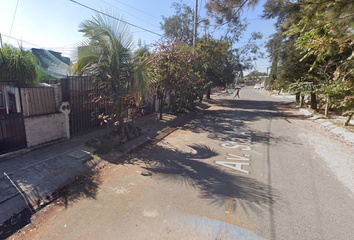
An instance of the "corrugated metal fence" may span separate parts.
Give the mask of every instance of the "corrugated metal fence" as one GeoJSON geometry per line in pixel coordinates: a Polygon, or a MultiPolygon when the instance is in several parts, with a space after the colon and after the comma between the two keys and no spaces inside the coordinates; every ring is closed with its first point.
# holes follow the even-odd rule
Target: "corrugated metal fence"
{"type": "Polygon", "coordinates": [[[21,88],[21,97],[22,101],[23,113],[24,117],[36,116],[55,113],[56,112],[55,99],[54,88],[45,86],[41,87],[40,85],[35,87],[29,87],[21,88]]]}

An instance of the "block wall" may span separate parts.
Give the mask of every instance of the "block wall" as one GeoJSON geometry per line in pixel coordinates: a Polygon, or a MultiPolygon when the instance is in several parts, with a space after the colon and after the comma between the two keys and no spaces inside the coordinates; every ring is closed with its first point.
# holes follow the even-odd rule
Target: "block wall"
{"type": "Polygon", "coordinates": [[[28,148],[35,146],[41,145],[47,143],[57,140],[62,140],[60,139],[66,138],[65,122],[65,118],[63,113],[56,113],[52,114],[34,117],[25,118],[24,120],[25,124],[27,143],[28,148]]]}

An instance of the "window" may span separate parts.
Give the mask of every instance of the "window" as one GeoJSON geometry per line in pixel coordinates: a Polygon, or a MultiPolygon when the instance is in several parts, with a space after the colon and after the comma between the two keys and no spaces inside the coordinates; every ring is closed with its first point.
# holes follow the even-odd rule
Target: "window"
{"type": "Polygon", "coordinates": [[[9,113],[17,113],[16,106],[16,101],[15,94],[11,92],[7,92],[8,108],[9,113]]]}

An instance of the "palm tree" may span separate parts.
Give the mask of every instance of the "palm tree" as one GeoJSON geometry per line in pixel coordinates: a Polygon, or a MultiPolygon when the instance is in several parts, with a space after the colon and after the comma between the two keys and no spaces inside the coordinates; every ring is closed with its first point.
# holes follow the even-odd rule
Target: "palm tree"
{"type": "Polygon", "coordinates": [[[87,39],[79,48],[78,55],[78,59],[74,67],[74,72],[80,74],[93,75],[96,83],[107,92],[106,97],[110,99],[114,104],[116,112],[116,116],[119,123],[119,129],[123,130],[124,124],[123,115],[125,107],[124,100],[127,95],[129,87],[140,85],[136,83],[132,84],[131,82],[146,81],[146,74],[143,73],[146,71],[146,66],[138,64],[145,61],[137,61],[135,64],[132,57],[133,38],[125,21],[117,21],[123,17],[112,18],[107,15],[97,13],[92,19],[86,20],[80,24],[79,32],[82,32],[87,39]]]}
{"type": "MultiPolygon", "coordinates": [[[[149,79],[148,74],[150,67],[151,62],[149,56],[144,54],[143,56],[139,57],[140,56],[135,56],[132,74],[129,82],[130,82],[128,89],[129,94],[134,98],[136,107],[138,108],[138,106],[142,103],[144,95],[146,98],[147,90],[149,87],[149,79]]],[[[132,114],[132,123],[134,123],[134,117],[132,114]]]]}

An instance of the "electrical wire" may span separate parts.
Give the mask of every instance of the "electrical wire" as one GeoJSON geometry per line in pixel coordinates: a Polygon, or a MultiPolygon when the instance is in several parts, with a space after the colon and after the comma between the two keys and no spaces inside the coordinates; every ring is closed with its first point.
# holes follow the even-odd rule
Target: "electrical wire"
{"type": "MultiPolygon", "coordinates": [[[[42,49],[49,49],[54,51],[69,52],[70,52],[76,49],[78,45],[79,44],[68,45],[60,47],[46,47],[40,46],[36,44],[20,39],[13,37],[2,34],[1,35],[8,38],[9,39],[17,40],[20,43],[25,43],[34,47],[42,49]]],[[[24,48],[26,49],[30,49],[30,47],[28,48],[24,48]]]]}
{"type": "Polygon", "coordinates": [[[10,35],[11,37],[14,22],[17,11],[19,0],[17,0],[17,3],[15,8],[15,12],[13,18],[11,27],[10,32],[9,36],[10,35]]]}
{"type": "MultiPolygon", "coordinates": [[[[201,15],[200,14],[201,12],[202,2],[202,0],[200,5],[199,5],[198,18],[199,20],[201,15]]],[[[198,1],[199,0],[197,0],[197,1],[198,1]]]]}
{"type": "Polygon", "coordinates": [[[141,12],[146,14],[157,19],[161,20],[162,19],[146,12],[131,6],[127,4],[117,0],[115,0],[115,1],[127,6],[141,12]]]}
{"type": "Polygon", "coordinates": [[[146,22],[144,23],[150,24],[150,25],[158,28],[159,27],[155,25],[146,21],[147,20],[144,20],[128,12],[118,8],[115,6],[102,0],[99,0],[102,2],[118,10],[134,17],[140,20],[146,22]]]}
{"type": "Polygon", "coordinates": [[[25,41],[24,40],[9,36],[2,34],[2,36],[7,37],[9,39],[17,40],[18,41],[29,44],[30,45],[35,46],[40,48],[41,46],[35,44],[25,41]]]}
{"type": "Polygon", "coordinates": [[[89,9],[93,11],[101,14],[116,20],[122,22],[126,24],[143,30],[150,33],[157,35],[161,37],[162,35],[157,33],[144,28],[138,26],[134,24],[132,24],[128,22],[115,17],[98,10],[97,10],[86,5],[85,5],[73,0],[68,0],[83,7],[89,9]]]}

